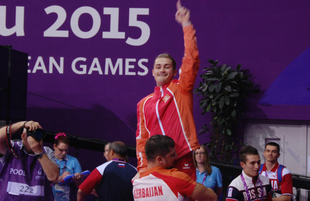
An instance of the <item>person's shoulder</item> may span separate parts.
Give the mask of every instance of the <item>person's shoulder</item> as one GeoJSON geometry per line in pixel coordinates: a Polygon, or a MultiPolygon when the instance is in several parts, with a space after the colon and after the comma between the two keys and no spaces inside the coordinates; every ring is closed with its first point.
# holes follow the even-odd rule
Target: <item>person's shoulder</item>
{"type": "Polygon", "coordinates": [[[239,175],[234,179],[232,180],[228,187],[235,187],[237,189],[242,189],[243,185],[241,178],[241,176],[239,175]]]}
{"type": "Polygon", "coordinates": [[[75,162],[79,162],[77,158],[70,155],[67,155],[69,161],[75,162]]]}
{"type": "Polygon", "coordinates": [[[54,151],[49,147],[45,146],[43,146],[46,153],[48,154],[52,152],[54,151]]]}
{"type": "Polygon", "coordinates": [[[76,159],[77,161],[77,158],[76,158],[72,156],[67,154],[68,159],[71,160],[75,160],[76,159]]]}
{"type": "Polygon", "coordinates": [[[290,171],[286,166],[280,164],[279,165],[278,170],[282,165],[282,176],[284,176],[292,173],[290,171]]]}
{"type": "Polygon", "coordinates": [[[182,172],[179,170],[175,168],[171,168],[173,169],[168,169],[168,174],[170,174],[170,176],[184,180],[190,181],[192,180],[190,176],[187,174],[183,172],[182,172]]]}
{"type": "Polygon", "coordinates": [[[220,169],[218,167],[214,166],[211,165],[212,172],[213,171],[220,171],[220,169]]]}
{"type": "Polygon", "coordinates": [[[112,163],[113,161],[112,160],[110,161],[108,161],[96,167],[97,171],[98,170],[102,175],[104,171],[109,165],[114,164],[112,163]]]}
{"type": "Polygon", "coordinates": [[[263,175],[259,174],[259,178],[263,183],[264,184],[269,183],[270,182],[269,178],[263,175]]]}
{"type": "Polygon", "coordinates": [[[128,167],[136,172],[137,172],[137,171],[136,167],[135,167],[129,163],[127,161],[126,164],[128,167]]]}
{"type": "Polygon", "coordinates": [[[146,100],[154,95],[154,93],[152,93],[148,95],[141,99],[138,103],[138,105],[142,103],[146,100]]]}
{"type": "Polygon", "coordinates": [[[184,177],[189,176],[186,173],[182,172],[175,168],[168,169],[160,167],[154,167],[152,168],[147,170],[140,173],[140,178],[150,175],[150,174],[155,175],[162,175],[168,177],[184,177]]]}

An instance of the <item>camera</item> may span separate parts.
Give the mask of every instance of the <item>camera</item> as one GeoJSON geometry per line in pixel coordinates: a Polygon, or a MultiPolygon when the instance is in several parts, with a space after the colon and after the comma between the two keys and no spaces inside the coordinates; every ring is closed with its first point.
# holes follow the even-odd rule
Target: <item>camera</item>
{"type": "Polygon", "coordinates": [[[36,141],[40,141],[44,139],[46,135],[44,130],[42,129],[37,129],[33,131],[29,131],[27,128],[27,137],[30,136],[32,136],[36,141]]]}

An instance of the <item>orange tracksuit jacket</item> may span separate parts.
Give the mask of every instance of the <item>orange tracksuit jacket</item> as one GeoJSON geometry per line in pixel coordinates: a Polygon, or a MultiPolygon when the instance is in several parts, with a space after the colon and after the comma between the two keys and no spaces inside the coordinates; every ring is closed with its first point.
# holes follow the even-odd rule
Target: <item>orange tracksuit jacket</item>
{"type": "Polygon", "coordinates": [[[146,169],[147,163],[144,147],[147,140],[152,136],[158,134],[166,135],[174,139],[176,144],[175,149],[176,149],[177,159],[196,149],[200,146],[198,142],[196,130],[193,115],[193,90],[195,81],[199,68],[199,55],[196,40],[195,31],[192,24],[183,28],[185,47],[185,53],[183,58],[179,80],[174,80],[168,84],[161,87],[156,87],[154,92],[141,100],[137,105],[137,117],[138,121],[136,135],[136,151],[138,162],[138,171],[142,171],[146,169]]]}

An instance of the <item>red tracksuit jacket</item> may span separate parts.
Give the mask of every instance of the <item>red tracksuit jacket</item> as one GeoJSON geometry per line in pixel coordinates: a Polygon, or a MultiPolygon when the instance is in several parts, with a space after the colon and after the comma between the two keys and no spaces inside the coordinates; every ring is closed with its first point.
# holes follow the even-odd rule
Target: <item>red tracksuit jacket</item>
{"type": "Polygon", "coordinates": [[[196,40],[195,31],[192,25],[190,25],[183,28],[185,45],[185,53],[183,58],[179,80],[174,80],[168,84],[161,87],[155,87],[155,91],[141,100],[137,105],[137,116],[138,122],[136,134],[136,148],[138,163],[137,171],[145,170],[147,166],[147,162],[144,150],[145,142],[152,136],[158,134],[166,135],[174,139],[176,145],[175,147],[178,158],[200,147],[198,140],[193,115],[193,89],[195,81],[199,68],[199,61],[200,63],[196,40]]]}

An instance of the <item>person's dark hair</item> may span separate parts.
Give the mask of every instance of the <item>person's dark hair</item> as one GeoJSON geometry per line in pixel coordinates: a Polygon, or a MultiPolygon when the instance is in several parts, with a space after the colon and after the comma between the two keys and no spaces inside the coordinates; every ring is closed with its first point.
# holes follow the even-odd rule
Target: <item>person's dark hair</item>
{"type": "Polygon", "coordinates": [[[174,59],[170,54],[166,53],[163,53],[159,55],[155,58],[154,62],[154,66],[155,64],[156,59],[161,58],[167,58],[171,60],[173,65],[173,70],[176,70],[176,63],[174,59]]]}
{"type": "Polygon", "coordinates": [[[257,149],[253,147],[250,145],[242,147],[239,151],[239,157],[241,162],[246,163],[246,159],[247,155],[259,155],[257,149]]]}
{"type": "Polygon", "coordinates": [[[145,145],[145,151],[147,159],[147,161],[154,161],[158,155],[163,157],[168,154],[171,150],[171,149],[175,147],[175,143],[173,139],[167,136],[161,135],[154,135],[148,139],[145,145]]]}
{"type": "Polygon", "coordinates": [[[127,156],[127,148],[125,144],[123,142],[119,141],[116,141],[112,142],[109,146],[109,152],[112,149],[114,152],[115,153],[121,157],[124,158],[128,157],[127,156]]]}
{"type": "Polygon", "coordinates": [[[268,142],[265,146],[265,150],[266,149],[267,145],[274,146],[276,146],[278,150],[278,153],[280,153],[280,148],[279,144],[278,144],[274,142],[268,142]]]}
{"type": "Polygon", "coordinates": [[[57,147],[59,144],[59,143],[63,143],[68,145],[70,144],[70,140],[69,139],[65,133],[56,133],[54,143],[57,147]]]}

